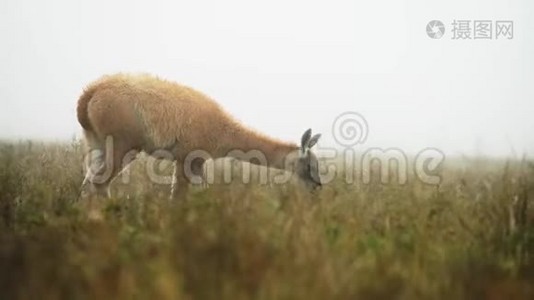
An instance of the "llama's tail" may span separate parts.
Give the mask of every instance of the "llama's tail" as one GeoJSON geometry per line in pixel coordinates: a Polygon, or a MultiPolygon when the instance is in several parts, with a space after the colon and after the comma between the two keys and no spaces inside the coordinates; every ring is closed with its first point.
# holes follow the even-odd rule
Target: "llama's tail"
{"type": "Polygon", "coordinates": [[[88,112],[88,106],[95,92],[95,88],[90,88],[86,90],[85,90],[78,100],[77,109],[77,115],[78,121],[84,130],[88,131],[92,131],[93,129],[89,119],[88,112]]]}

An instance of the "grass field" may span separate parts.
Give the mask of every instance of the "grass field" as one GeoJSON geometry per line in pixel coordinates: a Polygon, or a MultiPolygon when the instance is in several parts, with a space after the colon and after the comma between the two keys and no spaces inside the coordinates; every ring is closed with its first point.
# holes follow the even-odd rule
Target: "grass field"
{"type": "Polygon", "coordinates": [[[334,181],[316,194],[310,194],[292,185],[273,187],[239,183],[214,185],[208,189],[191,191],[185,200],[172,202],[168,200],[169,187],[144,181],[141,163],[133,164],[131,184],[114,184],[114,199],[95,201],[77,201],[82,180],[82,148],[76,141],[71,144],[41,144],[36,142],[0,143],[0,299],[534,299],[534,166],[527,160],[455,159],[446,161],[442,171],[443,181],[438,187],[411,180],[405,185],[378,183],[347,185],[341,180],[334,181]]]}

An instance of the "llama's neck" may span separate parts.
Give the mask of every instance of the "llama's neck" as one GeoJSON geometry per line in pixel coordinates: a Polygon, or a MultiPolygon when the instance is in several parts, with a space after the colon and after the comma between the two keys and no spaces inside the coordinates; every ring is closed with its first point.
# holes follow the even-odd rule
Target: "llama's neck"
{"type": "Polygon", "coordinates": [[[236,159],[249,162],[257,165],[261,165],[279,169],[287,169],[289,161],[287,161],[300,149],[296,144],[279,141],[257,133],[241,126],[236,126],[230,129],[221,136],[222,142],[220,151],[222,156],[232,157],[236,159]]]}

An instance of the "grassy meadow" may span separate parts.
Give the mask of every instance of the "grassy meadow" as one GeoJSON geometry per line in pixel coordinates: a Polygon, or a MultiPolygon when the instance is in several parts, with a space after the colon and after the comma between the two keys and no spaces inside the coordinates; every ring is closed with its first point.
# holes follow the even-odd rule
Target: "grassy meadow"
{"type": "Polygon", "coordinates": [[[141,161],[133,164],[130,184],[118,182],[113,185],[114,198],[104,200],[78,201],[79,188],[83,179],[82,165],[83,149],[78,141],[67,144],[25,142],[0,144],[0,299],[534,299],[534,165],[526,159],[495,160],[484,158],[465,158],[447,159],[442,170],[442,183],[438,186],[427,185],[411,177],[406,184],[381,184],[377,179],[368,184],[347,185],[342,179],[338,179],[312,195],[294,185],[268,186],[235,182],[229,185],[216,183],[206,190],[192,190],[183,201],[168,201],[169,186],[152,183],[145,178],[141,161]]]}

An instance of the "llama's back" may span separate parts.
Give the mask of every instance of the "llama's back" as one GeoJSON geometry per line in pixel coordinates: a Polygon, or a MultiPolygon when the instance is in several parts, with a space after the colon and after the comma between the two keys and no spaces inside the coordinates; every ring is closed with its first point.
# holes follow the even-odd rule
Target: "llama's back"
{"type": "Polygon", "coordinates": [[[188,87],[147,75],[136,75],[118,74],[104,77],[89,86],[81,97],[78,103],[78,120],[85,130],[94,131],[98,137],[103,138],[108,135],[126,137],[131,140],[134,147],[169,148],[178,143],[183,150],[202,149],[212,149],[216,144],[216,140],[228,127],[235,126],[234,120],[222,110],[218,104],[203,94],[188,87]]]}

